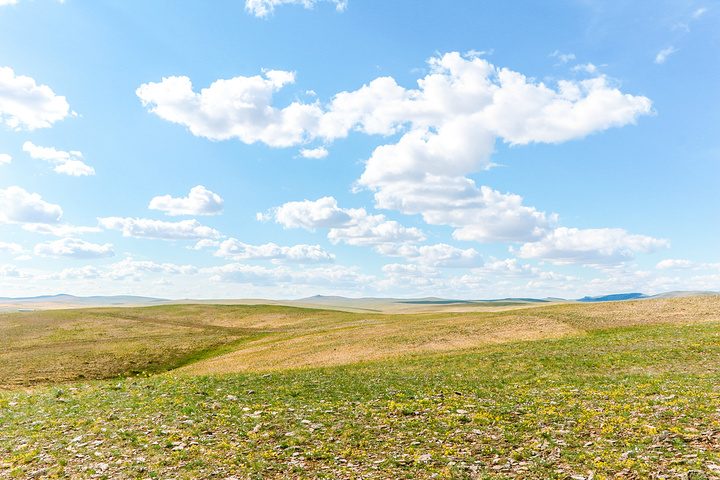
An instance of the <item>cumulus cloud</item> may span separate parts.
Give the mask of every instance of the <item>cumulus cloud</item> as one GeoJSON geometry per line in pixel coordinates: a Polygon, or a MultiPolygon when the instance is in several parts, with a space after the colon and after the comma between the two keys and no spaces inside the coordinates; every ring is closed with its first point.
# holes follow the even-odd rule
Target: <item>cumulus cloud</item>
{"type": "Polygon", "coordinates": [[[660,51],[656,56],[654,62],[657,64],[663,64],[671,54],[677,52],[677,49],[672,46],[669,47],[660,51]]]}
{"type": "Polygon", "coordinates": [[[117,281],[129,280],[130,281],[139,281],[147,274],[176,275],[194,275],[199,271],[195,266],[187,265],[180,266],[168,263],[159,264],[151,261],[137,261],[130,257],[121,261],[100,267],[93,266],[89,266],[70,268],[44,276],[40,277],[41,280],[86,280],[101,279],[117,281]]]}
{"type": "Polygon", "coordinates": [[[12,265],[0,265],[0,277],[20,277],[21,275],[19,271],[16,266],[12,265]]]}
{"type": "Polygon", "coordinates": [[[82,153],[78,151],[73,151],[67,152],[63,151],[59,151],[54,148],[37,146],[28,141],[24,143],[23,150],[29,153],[32,158],[44,160],[56,165],[54,169],[55,173],[61,173],[73,176],[87,176],[96,174],[94,169],[78,159],[83,157],[82,153]]]}
{"type": "Polygon", "coordinates": [[[477,57],[465,58],[456,52],[428,60],[432,73],[417,81],[419,89],[404,89],[391,77],[380,77],[355,91],[338,93],[328,105],[293,103],[284,108],[272,107],[273,94],[295,80],[295,73],[270,69],[262,76],[218,80],[199,94],[194,92],[188,77],[165,77],[162,82],[142,84],[136,93],[146,107],[164,119],[187,126],[193,134],[216,140],[237,138],[246,143],[261,141],[272,146],[292,146],[320,137],[327,141],[346,136],[353,129],[369,134],[389,135],[410,127],[411,134],[433,138],[427,129],[438,130],[446,126],[444,135],[430,143],[441,149],[449,168],[466,172],[477,167],[492,152],[492,140],[497,136],[513,144],[536,142],[561,142],[612,127],[634,122],[641,115],[650,113],[650,101],[644,97],[622,94],[607,77],[601,76],[581,81],[560,81],[556,90],[508,69],[498,69],[485,60],[477,57]],[[462,146],[452,147],[456,140],[462,141],[462,146]],[[450,162],[458,153],[462,154],[459,160],[450,162]]]}
{"type": "Polygon", "coordinates": [[[21,275],[19,271],[16,266],[12,265],[0,265],[0,277],[20,277],[21,275]]]}
{"type": "Polygon", "coordinates": [[[183,265],[181,266],[169,263],[160,264],[150,261],[138,261],[128,256],[125,260],[106,266],[103,275],[113,280],[132,279],[137,279],[141,277],[146,273],[157,273],[165,275],[195,275],[198,271],[197,267],[190,265],[183,265]]]}
{"type": "Polygon", "coordinates": [[[12,160],[12,158],[10,155],[6,154],[0,154],[0,165],[5,164],[10,164],[12,160]]]}
{"type": "Polygon", "coordinates": [[[688,260],[670,259],[666,259],[659,262],[656,266],[657,269],[664,270],[697,270],[715,268],[720,268],[720,263],[696,263],[688,260]]]}
{"type": "Polygon", "coordinates": [[[313,8],[315,4],[321,1],[328,1],[334,3],[336,6],[336,10],[340,12],[344,11],[347,6],[347,0],[246,0],[245,7],[246,11],[258,17],[266,17],[274,13],[275,7],[285,4],[298,4],[303,6],[308,9],[313,8]]]}
{"type": "Polygon", "coordinates": [[[21,245],[16,243],[0,242],[0,253],[7,253],[11,255],[22,255],[27,253],[22,247],[21,245]]]}
{"type": "Polygon", "coordinates": [[[62,210],[60,206],[51,204],[42,200],[40,195],[33,193],[32,194],[17,186],[12,186],[5,189],[0,189],[0,223],[24,223],[57,224],[62,214],[62,210]]]}
{"type": "Polygon", "coordinates": [[[62,257],[80,259],[92,259],[113,257],[115,254],[112,244],[99,245],[86,242],[82,240],[74,238],[65,238],[54,241],[43,243],[36,245],[34,249],[34,254],[46,257],[62,257]]]}
{"type": "Polygon", "coordinates": [[[197,240],[209,238],[219,238],[223,236],[218,231],[206,226],[201,225],[197,220],[186,220],[178,222],[166,222],[155,220],[135,218],[106,217],[97,219],[103,228],[122,231],[124,237],[146,238],[168,240],[197,240]]]}
{"type": "Polygon", "coordinates": [[[216,256],[226,258],[237,261],[244,260],[269,260],[276,263],[318,264],[323,263],[333,263],[335,259],[335,255],[331,254],[318,245],[298,245],[290,247],[285,246],[281,247],[273,243],[258,246],[250,245],[241,242],[236,239],[232,238],[221,243],[218,250],[213,254],[216,256]]]}
{"type": "Polygon", "coordinates": [[[389,264],[382,267],[382,271],[386,274],[387,279],[384,285],[396,287],[413,285],[414,286],[423,286],[434,285],[439,286],[437,282],[440,276],[440,272],[436,268],[425,265],[405,264],[389,264]]]}
{"type": "Polygon", "coordinates": [[[154,197],[149,204],[148,208],[163,211],[168,215],[216,215],[221,213],[223,209],[224,203],[223,199],[218,195],[208,190],[203,185],[198,185],[190,190],[188,197],[180,198],[174,198],[169,195],[154,197]]]}
{"type": "Polygon", "coordinates": [[[46,85],[37,85],[34,79],[26,76],[16,76],[14,71],[7,67],[0,67],[0,123],[4,123],[13,130],[31,130],[49,127],[55,122],[61,120],[70,115],[69,105],[64,96],[58,96],[46,85]]]}
{"type": "Polygon", "coordinates": [[[281,110],[271,106],[273,94],[286,85],[294,82],[295,74],[287,71],[269,70],[263,76],[237,77],[227,80],[218,80],[199,94],[195,93],[190,79],[186,77],[175,77],[163,78],[162,82],[143,84],[137,89],[136,94],[150,111],[164,119],[188,127],[193,134],[215,140],[224,140],[236,138],[245,143],[251,144],[259,141],[271,146],[285,147],[302,143],[309,138],[307,126],[316,123],[321,113],[320,106],[295,102],[281,110]]]}
{"type": "Polygon", "coordinates": [[[103,274],[100,269],[94,266],[87,265],[82,267],[74,267],[61,270],[61,271],[52,273],[47,275],[43,275],[38,278],[41,280],[92,280],[102,278],[103,274]]]}
{"type": "Polygon", "coordinates": [[[446,244],[442,244],[418,246],[404,244],[400,245],[394,244],[377,245],[376,250],[384,256],[393,257],[403,257],[409,261],[423,265],[435,267],[446,267],[467,268],[476,267],[482,265],[482,257],[475,249],[462,249],[446,244]]]}
{"type": "Polygon", "coordinates": [[[523,205],[521,197],[478,186],[465,175],[490,167],[495,140],[499,138],[510,144],[559,143],[617,126],[633,123],[641,115],[651,113],[650,99],[621,93],[607,77],[599,76],[581,81],[560,81],[555,89],[507,69],[498,69],[481,58],[465,59],[455,52],[430,60],[431,73],[418,82],[419,90],[404,90],[385,79],[382,89],[372,84],[364,90],[377,89],[395,100],[382,99],[382,108],[375,109],[365,98],[379,98],[382,94],[368,95],[363,89],[335,98],[333,112],[344,111],[335,107],[335,103],[356,105],[347,111],[363,111],[362,105],[369,105],[364,115],[347,122],[375,133],[392,134],[408,125],[397,143],[378,146],[368,160],[357,186],[374,191],[377,208],[394,209],[406,214],[422,214],[426,223],[458,227],[453,236],[458,240],[523,242],[541,238],[551,227],[556,217],[523,205]]]}
{"type": "Polygon", "coordinates": [[[349,287],[357,291],[376,281],[375,277],[370,276],[359,273],[359,268],[339,266],[324,267],[295,270],[285,266],[270,268],[235,263],[222,266],[203,269],[200,271],[210,275],[212,281],[228,283],[251,284],[261,286],[291,285],[295,287],[302,285],[342,288],[349,287]]]}
{"type": "Polygon", "coordinates": [[[505,260],[496,260],[485,264],[480,268],[474,269],[473,273],[477,275],[501,277],[535,277],[541,275],[541,271],[539,268],[528,265],[523,265],[516,259],[507,259],[505,260]]]}
{"type": "Polygon", "coordinates": [[[323,147],[319,147],[314,149],[301,149],[300,154],[305,158],[318,159],[325,158],[329,153],[327,149],[323,147]]]}
{"type": "Polygon", "coordinates": [[[333,197],[325,197],[315,201],[289,202],[272,210],[268,215],[286,228],[295,228],[300,227],[312,231],[318,228],[329,228],[328,237],[333,243],[342,242],[353,245],[377,245],[389,243],[395,243],[416,242],[424,240],[424,234],[417,228],[406,228],[395,221],[389,220],[383,215],[369,215],[365,209],[345,209],[338,207],[337,202],[333,197]]]}
{"type": "Polygon", "coordinates": [[[669,247],[669,241],[662,239],[657,239],[642,235],[630,235],[623,229],[583,229],[561,227],[556,229],[540,241],[524,244],[516,252],[512,249],[513,253],[522,258],[535,258],[549,260],[558,265],[584,265],[595,266],[616,265],[633,259],[635,252],[649,253],[659,249],[669,247]]]}
{"type": "Polygon", "coordinates": [[[217,267],[213,267],[200,270],[210,275],[212,281],[227,283],[245,283],[262,286],[274,286],[278,283],[287,283],[292,282],[291,270],[286,267],[282,267],[268,268],[260,266],[254,266],[236,263],[217,267]]]}
{"type": "MultiPolygon", "coordinates": [[[[259,76],[219,80],[196,94],[188,77],[174,77],[143,85],[136,91],[145,106],[164,119],[187,126],[193,134],[216,140],[236,138],[246,143],[262,142],[275,147],[299,145],[320,138],[326,145],[355,131],[369,135],[400,136],[396,142],[377,146],[368,160],[355,188],[373,191],[377,208],[395,210],[408,215],[421,214],[428,224],[455,226],[454,239],[484,242],[533,242],[550,233],[557,216],[523,205],[521,197],[477,185],[467,175],[493,166],[491,159],[497,139],[515,146],[532,143],[560,143],[635,122],[641,116],[653,113],[650,99],[623,93],[611,78],[600,74],[583,80],[562,80],[551,86],[505,68],[497,68],[485,59],[453,52],[427,60],[431,72],[417,81],[418,88],[403,88],[391,77],[380,77],[356,90],[337,93],[328,104],[294,102],[283,108],[273,106],[273,93],[295,81],[294,73],[274,70],[259,76]]],[[[396,242],[417,241],[421,234],[388,222],[384,217],[338,208],[331,198],[316,202],[293,202],[277,209],[274,219],[287,227],[332,228],[328,238],[354,244],[386,244],[393,235],[396,242]]],[[[301,155],[312,156],[324,151],[302,149],[301,155]]],[[[274,217],[270,214],[257,217],[264,220],[274,217]]]]}

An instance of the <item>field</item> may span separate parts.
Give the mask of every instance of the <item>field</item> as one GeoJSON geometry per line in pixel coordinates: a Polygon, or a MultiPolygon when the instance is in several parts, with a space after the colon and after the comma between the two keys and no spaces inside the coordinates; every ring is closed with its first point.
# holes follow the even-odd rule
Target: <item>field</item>
{"type": "Polygon", "coordinates": [[[162,479],[329,478],[575,478],[720,478],[720,296],[610,303],[554,305],[495,312],[442,312],[395,315],[255,305],[192,305],[29,312],[0,315],[0,444],[0,478],[158,478],[162,479]]]}

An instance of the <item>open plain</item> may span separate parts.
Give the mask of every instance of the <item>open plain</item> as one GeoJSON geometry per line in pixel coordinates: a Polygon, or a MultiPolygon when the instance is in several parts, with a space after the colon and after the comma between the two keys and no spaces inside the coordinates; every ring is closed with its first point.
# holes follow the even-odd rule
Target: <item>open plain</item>
{"type": "Polygon", "coordinates": [[[266,478],[720,478],[720,295],[604,303],[539,305],[498,311],[441,311],[392,314],[267,305],[170,305],[124,308],[88,308],[0,314],[0,478],[214,478],[223,479],[266,478]]]}

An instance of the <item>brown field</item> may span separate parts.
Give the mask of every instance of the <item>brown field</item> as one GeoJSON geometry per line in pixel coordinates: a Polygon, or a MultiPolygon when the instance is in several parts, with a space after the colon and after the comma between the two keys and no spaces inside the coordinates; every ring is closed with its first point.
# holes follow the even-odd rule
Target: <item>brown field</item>
{"type": "Polygon", "coordinates": [[[433,352],[452,352],[485,345],[583,335],[590,331],[610,328],[720,321],[720,296],[696,296],[680,298],[604,303],[552,305],[518,308],[510,305],[503,311],[421,313],[428,305],[418,305],[419,312],[408,314],[355,313],[330,310],[261,305],[171,305],[129,308],[88,308],[0,314],[0,386],[9,387],[160,372],[177,368],[185,374],[205,374],[243,372],[262,372],[292,368],[340,365],[433,352]]]}

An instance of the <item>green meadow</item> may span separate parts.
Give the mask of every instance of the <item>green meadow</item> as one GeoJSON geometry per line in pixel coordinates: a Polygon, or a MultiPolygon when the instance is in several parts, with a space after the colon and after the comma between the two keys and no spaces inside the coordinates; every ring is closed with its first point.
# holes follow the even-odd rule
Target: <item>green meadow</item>
{"type": "Polygon", "coordinates": [[[371,314],[271,306],[182,305],[138,308],[62,310],[0,314],[0,478],[203,479],[327,478],[332,479],[491,479],[720,478],[720,296],[610,303],[554,305],[503,311],[371,314]]]}

